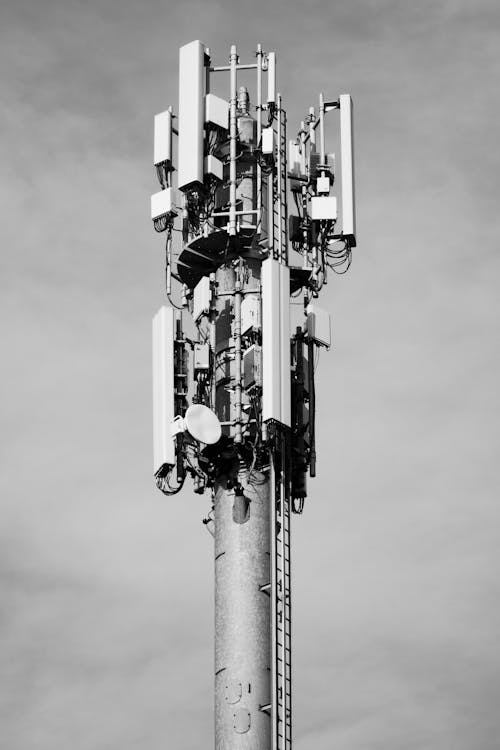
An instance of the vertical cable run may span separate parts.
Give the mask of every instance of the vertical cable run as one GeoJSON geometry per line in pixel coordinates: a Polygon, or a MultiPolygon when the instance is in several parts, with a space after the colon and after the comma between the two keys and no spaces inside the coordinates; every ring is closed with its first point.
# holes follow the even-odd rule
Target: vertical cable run
{"type": "Polygon", "coordinates": [[[279,103],[281,115],[280,145],[281,155],[282,183],[283,221],[283,262],[288,265],[288,212],[287,189],[287,147],[286,112],[281,107],[281,97],[280,95],[279,103]]]}
{"type": "Polygon", "coordinates": [[[277,229],[277,258],[283,263],[283,231],[282,220],[283,216],[282,193],[282,159],[281,136],[282,115],[281,104],[281,95],[278,93],[277,102],[277,189],[278,203],[277,212],[278,216],[277,229]]]}
{"type": "Polygon", "coordinates": [[[242,442],[242,380],[241,317],[242,285],[242,262],[240,258],[238,271],[235,284],[234,307],[234,321],[233,325],[234,345],[235,367],[235,413],[234,424],[235,428],[234,441],[236,445],[242,442]]]}
{"type": "Polygon", "coordinates": [[[215,295],[216,285],[215,275],[213,272],[210,276],[210,311],[209,315],[210,325],[210,339],[211,361],[210,399],[211,407],[215,412],[216,409],[216,358],[217,354],[216,347],[216,326],[217,312],[215,302],[215,295]]]}

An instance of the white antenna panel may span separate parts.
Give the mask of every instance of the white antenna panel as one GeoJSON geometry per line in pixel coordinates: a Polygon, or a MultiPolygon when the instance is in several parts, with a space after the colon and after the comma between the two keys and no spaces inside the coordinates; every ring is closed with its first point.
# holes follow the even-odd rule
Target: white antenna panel
{"type": "Polygon", "coordinates": [[[241,304],[241,333],[244,335],[249,332],[259,330],[261,329],[261,322],[260,318],[261,308],[259,296],[246,294],[241,304]]]}
{"type": "Polygon", "coordinates": [[[281,397],[281,422],[285,425],[291,427],[291,354],[290,331],[290,267],[279,263],[280,281],[280,346],[281,350],[280,355],[281,397]]]}
{"type": "Polygon", "coordinates": [[[341,164],[342,206],[342,234],[348,238],[352,246],[356,246],[355,209],[354,176],[353,125],[353,120],[352,116],[353,108],[352,100],[350,95],[346,94],[339,97],[340,105],[340,130],[341,164]]]}
{"type": "Polygon", "coordinates": [[[307,336],[319,345],[325,345],[328,349],[331,345],[331,320],[330,313],[317,305],[314,301],[307,305],[306,312],[307,316],[306,325],[307,336]]]}
{"type": "Polygon", "coordinates": [[[289,268],[270,257],[262,262],[262,356],[263,378],[262,413],[263,423],[270,420],[276,421],[289,427],[291,423],[290,346],[289,268]],[[279,374],[275,371],[278,365],[280,370],[279,374]]]}
{"type": "Polygon", "coordinates": [[[168,110],[156,115],[154,119],[154,165],[157,166],[166,163],[170,165],[172,160],[172,112],[168,110]]]}
{"type": "Polygon", "coordinates": [[[229,109],[229,103],[225,100],[213,94],[210,93],[205,96],[205,121],[227,130],[228,129],[229,109]]]}
{"type": "Polygon", "coordinates": [[[204,160],[204,173],[213,177],[217,179],[222,182],[223,180],[223,163],[213,155],[207,155],[204,160]]]}
{"type": "Polygon", "coordinates": [[[205,110],[205,69],[204,65],[205,51],[205,45],[197,40],[185,45],[180,48],[179,62],[179,113],[178,164],[178,188],[184,190],[196,184],[203,184],[204,170],[204,132],[205,110]]]}
{"type": "Polygon", "coordinates": [[[269,52],[268,55],[267,65],[268,67],[268,82],[267,99],[268,103],[276,103],[276,56],[275,52],[269,52]]]}
{"type": "Polygon", "coordinates": [[[176,216],[175,195],[175,189],[169,187],[155,193],[151,197],[151,217],[153,220],[161,218],[164,216],[176,216]]]}
{"type": "Polygon", "coordinates": [[[210,309],[211,293],[210,284],[210,280],[208,276],[204,276],[199,282],[194,289],[193,296],[193,318],[195,322],[203,315],[208,313],[210,309]]]}
{"type": "Polygon", "coordinates": [[[175,328],[175,309],[163,306],[153,318],[153,423],[154,459],[154,471],[155,475],[164,465],[174,466],[175,462],[175,444],[171,434],[170,425],[174,418],[174,350],[175,328]]]}
{"type": "Polygon", "coordinates": [[[335,221],[337,218],[337,206],[336,197],[332,196],[320,195],[311,197],[311,218],[313,221],[318,220],[328,220],[335,221]]]}
{"type": "Polygon", "coordinates": [[[299,175],[301,174],[301,161],[300,146],[294,141],[290,140],[289,143],[288,168],[291,173],[299,175]]]}
{"type": "Polygon", "coordinates": [[[263,154],[274,154],[274,132],[273,127],[267,127],[262,130],[262,139],[261,148],[263,154]]]}

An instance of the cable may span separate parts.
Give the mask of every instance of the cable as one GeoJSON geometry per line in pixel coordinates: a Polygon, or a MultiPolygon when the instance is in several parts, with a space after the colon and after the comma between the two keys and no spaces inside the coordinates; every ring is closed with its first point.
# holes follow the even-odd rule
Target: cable
{"type": "Polygon", "coordinates": [[[349,246],[346,244],[342,252],[336,252],[334,253],[328,252],[327,255],[328,258],[335,257],[335,262],[327,262],[328,267],[336,273],[336,274],[341,275],[345,274],[349,270],[352,260],[352,252],[349,246]],[[342,266],[346,266],[341,270],[337,270],[337,268],[341,268],[342,266]]]}
{"type": "Polygon", "coordinates": [[[208,479],[207,475],[198,467],[193,464],[189,455],[188,450],[190,446],[186,445],[186,459],[188,464],[195,474],[201,478],[206,482],[208,479]]]}
{"type": "Polygon", "coordinates": [[[154,222],[154,227],[156,232],[160,233],[166,230],[167,228],[167,218],[166,216],[162,216],[160,217],[155,219],[154,222]]]}
{"type": "Polygon", "coordinates": [[[171,496],[176,494],[182,489],[185,479],[185,475],[182,479],[179,485],[175,488],[171,487],[168,480],[170,475],[171,471],[164,477],[156,476],[156,484],[158,488],[163,494],[171,496]]]}
{"type": "Polygon", "coordinates": [[[292,497],[292,511],[297,514],[301,514],[303,511],[305,498],[303,497],[295,498],[297,497],[292,497]]]}

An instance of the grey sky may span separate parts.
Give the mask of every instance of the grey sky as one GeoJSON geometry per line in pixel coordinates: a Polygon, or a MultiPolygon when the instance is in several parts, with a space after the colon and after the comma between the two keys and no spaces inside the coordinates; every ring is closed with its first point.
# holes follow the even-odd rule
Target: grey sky
{"type": "Polygon", "coordinates": [[[320,89],[330,96],[349,91],[355,99],[359,243],[349,275],[333,280],[322,302],[333,312],[335,349],[322,355],[318,372],[318,471],[303,518],[294,519],[294,653],[296,750],[497,750],[499,742],[499,633],[498,380],[499,93],[499,8],[496,2],[240,2],[4,0],[0,11],[2,270],[2,546],[2,654],[1,745],[9,750],[73,750],[192,749],[212,744],[212,542],[200,522],[209,502],[187,493],[168,502],[155,490],[151,475],[150,319],[162,301],[162,242],[148,220],[149,194],[157,188],[151,164],[152,114],[177,101],[178,46],[199,37],[223,63],[232,42],[249,58],[257,42],[277,51],[279,84],[288,109],[290,134],[320,89]]]}

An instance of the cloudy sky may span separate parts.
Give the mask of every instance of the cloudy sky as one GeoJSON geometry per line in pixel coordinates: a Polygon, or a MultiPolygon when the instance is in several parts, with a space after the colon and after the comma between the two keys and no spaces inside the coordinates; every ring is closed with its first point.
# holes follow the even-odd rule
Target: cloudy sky
{"type": "Polygon", "coordinates": [[[293,129],[321,89],[329,98],[350,91],[356,103],[358,245],[350,273],[332,280],[321,300],[333,313],[335,348],[321,357],[318,375],[318,470],[303,517],[294,519],[294,652],[295,750],[497,750],[499,741],[500,509],[497,502],[499,425],[498,283],[499,261],[499,6],[495,0],[399,0],[204,2],[200,0],[2,0],[0,12],[1,122],[2,348],[1,595],[2,670],[0,744],[8,750],[191,750],[212,745],[212,544],[201,522],[209,501],[187,492],[168,501],[155,490],[151,474],[150,319],[162,301],[162,243],[148,219],[149,194],[157,188],[152,166],[152,114],[177,101],[177,47],[198,37],[210,46],[217,64],[225,64],[231,42],[250,61],[257,42],[277,51],[279,83],[293,129]]]}

